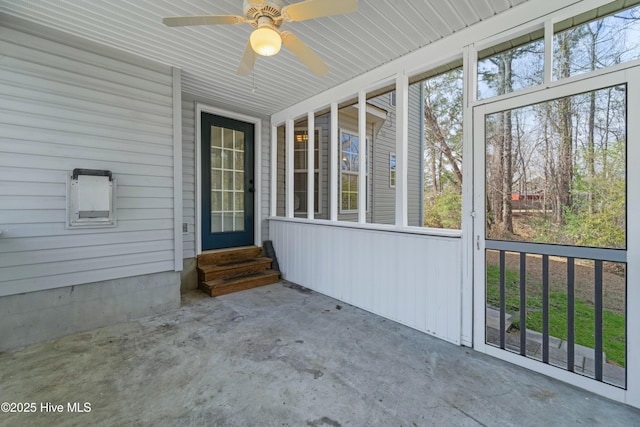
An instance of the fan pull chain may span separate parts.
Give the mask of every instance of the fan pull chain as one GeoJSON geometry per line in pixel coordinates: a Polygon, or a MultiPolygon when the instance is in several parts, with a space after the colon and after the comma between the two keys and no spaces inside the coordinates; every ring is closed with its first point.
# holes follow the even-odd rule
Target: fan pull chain
{"type": "Polygon", "coordinates": [[[255,82],[255,66],[254,69],[252,71],[252,77],[253,81],[252,86],[252,93],[256,94],[257,88],[255,82]]]}

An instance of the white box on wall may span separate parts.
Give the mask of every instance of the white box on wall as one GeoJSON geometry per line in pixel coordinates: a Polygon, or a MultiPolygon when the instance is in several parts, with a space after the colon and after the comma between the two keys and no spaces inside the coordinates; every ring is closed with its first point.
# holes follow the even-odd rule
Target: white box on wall
{"type": "Polygon", "coordinates": [[[110,171],[89,169],[74,169],[68,180],[67,191],[67,207],[68,211],[67,220],[67,228],[74,228],[115,227],[116,223],[115,206],[115,179],[110,171]]]}

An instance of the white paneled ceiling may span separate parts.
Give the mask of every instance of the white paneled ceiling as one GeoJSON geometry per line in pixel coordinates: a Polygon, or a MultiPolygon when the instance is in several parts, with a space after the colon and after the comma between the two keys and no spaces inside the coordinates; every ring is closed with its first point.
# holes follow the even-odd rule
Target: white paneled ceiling
{"type": "MultiPolygon", "coordinates": [[[[163,0],[1,0],[0,11],[88,39],[181,68],[183,72],[183,90],[212,100],[235,110],[269,115],[383,64],[526,1],[522,0],[359,0],[357,13],[284,24],[282,28],[293,32],[313,49],[330,67],[329,74],[318,78],[284,48],[275,57],[258,57],[254,73],[246,77],[236,76],[236,70],[252,28],[249,24],[168,28],[160,22],[164,16],[215,14],[242,15],[242,0],[189,0],[185,1],[163,0]]],[[[296,3],[292,0],[284,0],[285,4],[296,3]]]]}

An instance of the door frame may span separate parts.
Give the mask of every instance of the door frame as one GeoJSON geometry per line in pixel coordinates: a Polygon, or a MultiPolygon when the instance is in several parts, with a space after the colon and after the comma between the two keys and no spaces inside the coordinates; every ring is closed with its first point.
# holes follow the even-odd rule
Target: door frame
{"type": "Polygon", "coordinates": [[[640,364],[635,361],[640,350],[640,339],[637,333],[630,333],[629,329],[640,323],[640,311],[633,301],[640,301],[640,287],[633,285],[640,275],[640,238],[640,222],[632,219],[631,213],[640,209],[640,198],[634,198],[630,183],[640,181],[640,168],[629,168],[640,160],[640,122],[632,119],[640,108],[640,67],[635,63],[630,63],[627,67],[580,76],[552,85],[552,90],[547,86],[503,99],[481,103],[473,106],[473,198],[474,222],[472,238],[473,253],[473,346],[475,350],[549,376],[615,400],[636,406],[640,405],[640,364]],[[485,267],[484,263],[485,243],[485,153],[484,117],[488,114],[568,96],[600,88],[622,83],[627,84],[627,215],[627,294],[626,298],[627,358],[627,389],[625,390],[531,359],[493,347],[485,343],[485,267]]]}
{"type": "Polygon", "coordinates": [[[202,168],[201,161],[202,157],[201,148],[201,116],[203,112],[235,120],[246,122],[254,125],[254,186],[255,190],[254,194],[254,244],[261,247],[261,229],[262,209],[261,196],[262,192],[261,185],[261,177],[260,173],[262,161],[262,148],[261,141],[262,119],[234,112],[202,103],[196,102],[195,107],[195,112],[196,116],[195,125],[196,138],[195,145],[195,167],[196,171],[195,176],[196,185],[195,208],[195,223],[194,228],[196,243],[196,255],[202,254],[202,238],[201,234],[202,230],[202,217],[201,213],[202,203],[201,193],[202,189],[202,168]]]}

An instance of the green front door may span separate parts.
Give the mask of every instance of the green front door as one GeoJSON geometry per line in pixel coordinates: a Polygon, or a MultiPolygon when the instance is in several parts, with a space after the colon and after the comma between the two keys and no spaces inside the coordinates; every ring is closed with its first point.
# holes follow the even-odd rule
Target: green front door
{"type": "Polygon", "coordinates": [[[202,212],[202,251],[214,249],[252,245],[254,240],[254,125],[244,122],[202,112],[201,121],[202,185],[202,212]]]}

